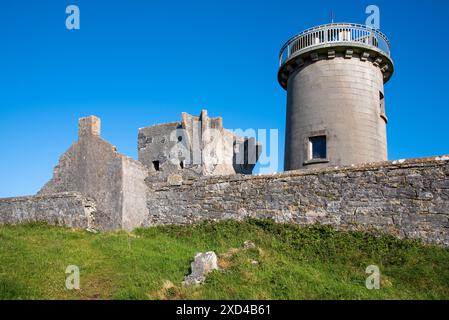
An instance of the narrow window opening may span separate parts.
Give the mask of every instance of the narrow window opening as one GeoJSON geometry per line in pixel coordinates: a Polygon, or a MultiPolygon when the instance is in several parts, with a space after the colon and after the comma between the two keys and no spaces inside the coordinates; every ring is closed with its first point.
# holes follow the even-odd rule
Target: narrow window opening
{"type": "Polygon", "coordinates": [[[388,120],[385,111],[385,103],[384,94],[380,91],[379,90],[379,95],[380,107],[379,105],[380,111],[380,117],[386,121],[384,122],[388,122],[388,120]]]}
{"type": "Polygon", "coordinates": [[[156,171],[160,171],[160,165],[159,161],[153,161],[152,164],[153,162],[153,166],[156,171]]]}
{"type": "Polygon", "coordinates": [[[327,149],[326,136],[318,136],[314,137],[310,137],[309,140],[309,160],[326,160],[327,158],[327,149]]]}
{"type": "Polygon", "coordinates": [[[180,161],[180,168],[183,169],[184,169],[184,161],[180,161]]]}

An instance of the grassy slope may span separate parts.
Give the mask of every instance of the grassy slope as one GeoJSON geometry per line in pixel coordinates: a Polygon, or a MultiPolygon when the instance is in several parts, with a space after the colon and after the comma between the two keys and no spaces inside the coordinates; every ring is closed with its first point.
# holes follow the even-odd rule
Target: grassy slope
{"type": "Polygon", "coordinates": [[[195,226],[170,226],[136,230],[132,233],[121,232],[92,234],[39,224],[15,226],[0,226],[0,299],[190,299],[449,299],[449,249],[424,246],[416,242],[400,241],[390,237],[375,238],[366,234],[338,232],[326,227],[301,228],[290,225],[279,225],[269,221],[235,222],[207,223],[195,226]],[[196,288],[183,288],[180,283],[188,272],[194,254],[211,250],[218,252],[223,271],[211,273],[203,286],[196,288]],[[365,268],[369,265],[379,265],[382,275],[381,290],[366,290],[365,285],[365,268]],[[66,269],[67,265],[78,265],[81,271],[81,291],[69,291],[65,289],[66,269]],[[241,247],[245,240],[251,240],[256,243],[258,249],[246,250],[232,250],[241,247]],[[250,264],[252,260],[259,261],[257,265],[250,264]]]}

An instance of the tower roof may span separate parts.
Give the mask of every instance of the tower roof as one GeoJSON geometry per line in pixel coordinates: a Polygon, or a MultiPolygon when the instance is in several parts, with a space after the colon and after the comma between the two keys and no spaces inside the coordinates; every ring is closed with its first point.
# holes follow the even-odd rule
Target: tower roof
{"type": "Polygon", "coordinates": [[[321,52],[325,53],[330,52],[331,56],[337,50],[344,51],[349,48],[357,53],[371,58],[373,61],[379,58],[378,63],[383,64],[384,81],[388,81],[393,72],[393,62],[391,58],[390,43],[385,34],[378,30],[364,25],[349,23],[332,23],[314,27],[303,31],[293,37],[286,42],[281,49],[279,56],[279,81],[282,86],[286,88],[288,76],[290,72],[302,64],[302,58],[308,58],[314,53],[321,52]]]}

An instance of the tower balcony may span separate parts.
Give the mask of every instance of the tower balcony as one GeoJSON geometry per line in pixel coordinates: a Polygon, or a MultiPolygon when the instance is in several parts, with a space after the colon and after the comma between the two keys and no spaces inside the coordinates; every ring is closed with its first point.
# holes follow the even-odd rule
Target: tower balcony
{"type": "MultiPolygon", "coordinates": [[[[349,47],[351,54],[351,58],[354,52],[364,60],[377,61],[377,64],[383,64],[388,66],[383,70],[384,74],[385,82],[391,77],[393,70],[393,62],[390,55],[390,43],[387,37],[380,31],[364,25],[349,23],[332,23],[318,26],[308,29],[296,35],[286,42],[281,49],[279,57],[279,66],[280,66],[278,78],[281,85],[286,88],[289,74],[299,66],[300,68],[306,60],[312,55],[312,60],[317,60],[318,55],[312,53],[326,53],[329,58],[334,58],[337,51],[345,52],[349,47]]],[[[342,54],[347,57],[347,53],[342,54]]]]}

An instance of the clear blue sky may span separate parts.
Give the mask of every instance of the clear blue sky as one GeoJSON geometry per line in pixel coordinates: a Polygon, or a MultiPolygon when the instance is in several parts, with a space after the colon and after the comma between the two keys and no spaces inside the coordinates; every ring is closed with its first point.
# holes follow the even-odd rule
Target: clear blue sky
{"type": "Polygon", "coordinates": [[[390,39],[396,68],[393,78],[386,86],[386,101],[389,120],[388,129],[389,159],[396,159],[449,153],[448,96],[449,64],[446,57],[449,50],[449,1],[341,1],[279,1],[207,0],[203,1],[131,0],[53,0],[4,0],[0,9],[0,197],[33,194],[50,178],[59,157],[77,139],[77,118],[93,114],[102,117],[103,126],[102,135],[126,155],[137,158],[137,128],[179,119],[182,110],[197,115],[203,107],[213,116],[223,116],[225,128],[279,128],[280,152],[279,171],[283,166],[283,156],[286,96],[276,80],[278,52],[284,42],[294,34],[308,27],[329,22],[329,11],[334,10],[337,22],[365,23],[365,6],[376,3],[381,9],[381,29],[390,39]],[[65,28],[65,7],[70,4],[79,5],[81,12],[81,31],[70,31],[65,28]]]}

